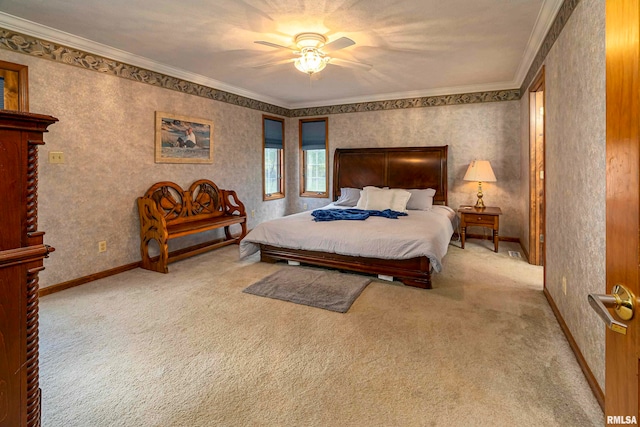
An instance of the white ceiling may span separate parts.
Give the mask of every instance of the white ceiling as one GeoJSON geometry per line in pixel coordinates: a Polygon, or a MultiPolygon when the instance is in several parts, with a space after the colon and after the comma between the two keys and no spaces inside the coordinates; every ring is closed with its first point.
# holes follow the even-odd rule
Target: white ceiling
{"type": "Polygon", "coordinates": [[[518,88],[563,0],[182,0],[0,0],[0,26],[12,30],[202,84],[287,108],[298,108],[358,102],[518,88]],[[319,32],[331,41],[345,35],[357,43],[331,55],[336,57],[364,62],[374,66],[370,71],[330,65],[311,79],[299,71],[290,63],[258,69],[253,66],[290,57],[289,52],[252,43],[259,39],[291,47],[295,35],[302,32],[319,32]]]}

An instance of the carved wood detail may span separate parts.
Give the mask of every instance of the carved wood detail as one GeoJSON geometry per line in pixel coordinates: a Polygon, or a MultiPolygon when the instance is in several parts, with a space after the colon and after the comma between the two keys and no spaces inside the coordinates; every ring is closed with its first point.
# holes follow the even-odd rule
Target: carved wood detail
{"type": "Polygon", "coordinates": [[[26,365],[27,413],[27,426],[40,426],[40,401],[41,397],[39,387],[39,316],[38,312],[39,308],[39,281],[38,272],[45,268],[41,266],[27,270],[27,285],[26,308],[27,319],[26,330],[26,365]]]}
{"type": "MultiPolygon", "coordinates": [[[[138,198],[141,243],[140,248],[143,268],[164,273],[168,273],[168,263],[178,259],[169,256],[168,241],[175,238],[224,227],[225,240],[209,246],[205,250],[211,250],[218,247],[239,242],[247,234],[246,221],[246,209],[233,190],[220,190],[211,180],[202,179],[194,182],[186,191],[173,182],[165,181],[157,183],[150,187],[143,197],[138,198]],[[153,240],[159,245],[159,256],[151,258],[148,247],[153,240]],[[242,229],[240,235],[235,236],[231,233],[230,226],[238,223],[242,229]]],[[[202,247],[197,253],[203,253],[202,247]]],[[[180,260],[186,255],[182,254],[180,260]]]]}
{"type": "Polygon", "coordinates": [[[53,249],[43,244],[44,232],[37,231],[38,145],[43,145],[42,134],[58,119],[49,116],[0,110],[0,168],[3,172],[0,186],[3,202],[0,206],[0,292],[0,426],[36,427],[40,425],[39,352],[38,294],[39,288],[38,274],[43,268],[43,260],[53,249]]]}
{"type": "Polygon", "coordinates": [[[37,231],[37,199],[38,177],[37,170],[38,172],[38,146],[29,140],[27,162],[27,196],[26,200],[27,212],[27,232],[30,233],[37,231]]]}

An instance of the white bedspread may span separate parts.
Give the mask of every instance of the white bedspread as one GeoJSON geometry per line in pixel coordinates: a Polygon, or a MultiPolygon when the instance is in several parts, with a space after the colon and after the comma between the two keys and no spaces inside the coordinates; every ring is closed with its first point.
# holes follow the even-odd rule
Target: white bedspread
{"type": "MultiPolygon", "coordinates": [[[[345,255],[389,259],[403,259],[426,256],[436,272],[440,272],[442,268],[441,260],[447,252],[448,246],[454,229],[455,213],[452,209],[445,206],[433,206],[433,210],[427,211],[410,210],[407,216],[394,219],[379,217],[370,217],[363,221],[337,221],[315,222],[310,211],[300,213],[264,222],[255,227],[240,243],[240,257],[243,258],[259,251],[259,244],[266,244],[285,248],[329,252],[345,255]]],[[[331,204],[324,208],[339,208],[331,204]]]]}

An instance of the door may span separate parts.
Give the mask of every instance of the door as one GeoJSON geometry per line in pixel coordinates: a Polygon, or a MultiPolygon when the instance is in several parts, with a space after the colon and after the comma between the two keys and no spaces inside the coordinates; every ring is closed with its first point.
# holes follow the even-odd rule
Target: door
{"type": "Polygon", "coordinates": [[[530,164],[530,195],[529,204],[530,208],[529,219],[529,252],[528,256],[530,264],[539,265],[544,265],[544,242],[545,218],[544,199],[545,195],[544,178],[545,157],[544,152],[545,131],[544,106],[544,88],[545,76],[543,67],[529,89],[530,105],[530,150],[529,154],[530,164]]]}
{"type": "MultiPolygon", "coordinates": [[[[606,45],[607,113],[606,150],[607,170],[606,211],[606,290],[610,295],[614,285],[621,284],[630,289],[635,295],[639,295],[640,197],[639,175],[640,157],[640,116],[639,69],[640,51],[639,38],[640,16],[640,0],[606,0],[606,45]]],[[[639,363],[638,338],[640,334],[640,314],[637,309],[631,320],[621,322],[627,325],[626,336],[607,328],[606,341],[605,422],[612,424],[637,425],[639,388],[638,367],[639,363]]]]}

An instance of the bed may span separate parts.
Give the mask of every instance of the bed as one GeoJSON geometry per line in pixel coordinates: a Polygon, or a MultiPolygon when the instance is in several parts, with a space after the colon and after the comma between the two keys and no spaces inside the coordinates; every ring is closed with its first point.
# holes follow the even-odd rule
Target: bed
{"type": "Polygon", "coordinates": [[[395,219],[372,217],[364,221],[333,221],[329,223],[314,222],[309,211],[258,224],[240,243],[240,255],[244,257],[259,250],[261,261],[271,263],[283,260],[376,275],[401,281],[405,285],[431,289],[431,272],[439,270],[454,228],[455,213],[447,207],[447,146],[436,147],[368,148],[336,149],[334,155],[333,182],[333,201],[338,200],[344,187],[360,189],[369,186],[396,189],[436,189],[432,209],[428,211],[410,211],[408,216],[395,219]],[[356,251],[332,236],[347,237],[347,243],[356,236],[372,240],[366,246],[356,251]],[[415,235],[415,242],[394,245],[392,240],[403,233],[415,235]],[[369,247],[384,246],[385,253],[368,253],[369,247]],[[423,226],[420,221],[437,222],[437,227],[423,226]],[[297,237],[297,241],[282,240],[286,235],[297,237]],[[387,231],[393,229],[393,237],[387,231]]]}

